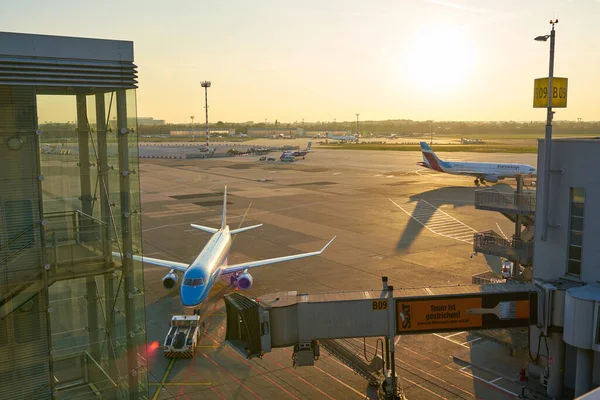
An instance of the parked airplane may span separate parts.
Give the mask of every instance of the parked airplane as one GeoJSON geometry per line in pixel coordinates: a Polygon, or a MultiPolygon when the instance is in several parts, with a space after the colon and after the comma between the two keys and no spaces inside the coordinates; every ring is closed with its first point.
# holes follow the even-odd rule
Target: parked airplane
{"type": "Polygon", "coordinates": [[[357,136],[349,135],[333,135],[330,133],[328,133],[327,136],[328,139],[339,140],[344,142],[349,141],[354,141],[358,142],[358,138],[357,136]]]}
{"type": "Polygon", "coordinates": [[[299,150],[293,151],[295,150],[289,151],[284,151],[280,158],[281,159],[283,159],[285,155],[286,156],[301,157],[304,159],[306,155],[308,155],[311,151],[311,146],[312,142],[310,141],[309,141],[306,149],[304,150],[299,150]]]}
{"type": "MultiPolygon", "coordinates": [[[[213,285],[222,275],[231,274],[231,285],[237,283],[238,288],[245,290],[251,287],[253,279],[248,270],[255,267],[319,255],[332,243],[335,237],[328,242],[321,250],[312,252],[261,260],[246,262],[227,266],[227,259],[232,242],[232,235],[263,226],[262,224],[231,230],[226,222],[227,187],[225,187],[224,195],[221,227],[217,229],[199,225],[191,224],[193,228],[213,234],[204,248],[196,257],[193,262],[189,264],[134,255],[131,257],[136,260],[170,269],[169,273],[162,279],[163,286],[167,289],[174,289],[179,279],[178,273],[183,274],[183,280],[180,289],[180,295],[182,304],[187,307],[197,307],[206,299],[213,285]]],[[[120,253],[113,252],[113,256],[120,257],[120,253]]]]}
{"type": "Polygon", "coordinates": [[[475,176],[475,184],[489,182],[496,183],[499,179],[503,179],[507,177],[526,176],[536,176],[536,168],[528,165],[522,164],[483,163],[473,162],[448,162],[440,160],[426,142],[420,142],[423,158],[423,162],[418,162],[417,165],[430,169],[451,174],[475,176]]]}

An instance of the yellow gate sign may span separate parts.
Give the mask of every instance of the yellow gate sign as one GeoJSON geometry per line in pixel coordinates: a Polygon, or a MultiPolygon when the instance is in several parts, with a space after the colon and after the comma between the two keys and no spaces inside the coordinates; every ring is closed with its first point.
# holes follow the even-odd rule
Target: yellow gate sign
{"type": "MultiPolygon", "coordinates": [[[[567,108],[567,96],[568,78],[553,77],[551,96],[552,94],[552,108],[567,108]]],[[[533,108],[548,108],[548,98],[549,94],[548,85],[548,78],[539,78],[534,80],[534,95],[533,108]]]]}
{"type": "Polygon", "coordinates": [[[387,306],[388,306],[387,300],[375,300],[373,301],[372,302],[372,310],[375,311],[380,311],[387,310],[387,306]]]}

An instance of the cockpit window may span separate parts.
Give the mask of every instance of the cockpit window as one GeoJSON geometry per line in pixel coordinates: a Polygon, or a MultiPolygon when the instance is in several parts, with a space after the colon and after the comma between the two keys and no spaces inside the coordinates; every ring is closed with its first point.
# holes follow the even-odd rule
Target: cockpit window
{"type": "Polygon", "coordinates": [[[204,282],[202,278],[193,279],[189,278],[186,278],[183,283],[184,286],[195,286],[193,287],[199,286],[203,286],[204,284],[204,282]]]}

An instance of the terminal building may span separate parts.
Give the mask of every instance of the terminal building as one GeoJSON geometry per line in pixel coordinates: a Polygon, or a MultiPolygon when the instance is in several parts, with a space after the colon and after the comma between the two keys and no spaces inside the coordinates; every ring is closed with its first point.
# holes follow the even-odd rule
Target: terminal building
{"type": "MultiPolygon", "coordinates": [[[[542,321],[527,332],[512,330],[510,343],[526,343],[531,356],[528,370],[530,382],[539,383],[550,398],[581,397],[600,384],[600,244],[600,210],[594,206],[600,202],[600,183],[597,176],[596,158],[600,148],[600,138],[574,139],[554,139],[552,143],[547,228],[547,235],[544,235],[543,197],[544,181],[538,174],[536,190],[524,189],[521,181],[514,194],[502,193],[492,188],[475,191],[475,208],[500,212],[515,223],[515,232],[509,240],[492,231],[480,232],[474,236],[474,251],[502,257],[514,263],[513,278],[525,282],[532,282],[541,292],[539,307],[542,321]]],[[[537,171],[544,171],[544,140],[539,140],[537,171]]]]}
{"type": "Polygon", "coordinates": [[[136,107],[136,71],[132,42],[0,32],[0,216],[0,399],[69,399],[74,398],[139,399],[148,397],[146,362],[145,306],[142,263],[131,260],[131,255],[142,250],[136,107]],[[63,131],[47,135],[37,121],[63,121],[77,124],[65,123],[63,131]],[[68,147],[69,151],[41,151],[58,143],[68,147]],[[112,252],[121,252],[121,259],[113,259],[112,252]]]}

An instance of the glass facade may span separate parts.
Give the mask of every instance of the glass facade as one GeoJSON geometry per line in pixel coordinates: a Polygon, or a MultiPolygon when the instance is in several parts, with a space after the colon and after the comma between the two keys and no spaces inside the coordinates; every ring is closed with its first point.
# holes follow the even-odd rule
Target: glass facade
{"type": "Polygon", "coordinates": [[[581,275],[582,253],[584,219],[585,192],[584,188],[570,188],[570,211],[569,234],[568,250],[567,273],[579,276],[581,275]]]}
{"type": "Polygon", "coordinates": [[[143,399],[148,397],[146,362],[145,306],[142,264],[129,258],[127,254],[142,254],[142,249],[136,103],[136,89],[124,89],[20,86],[0,85],[0,272],[0,399],[42,399],[61,398],[143,399]]]}

